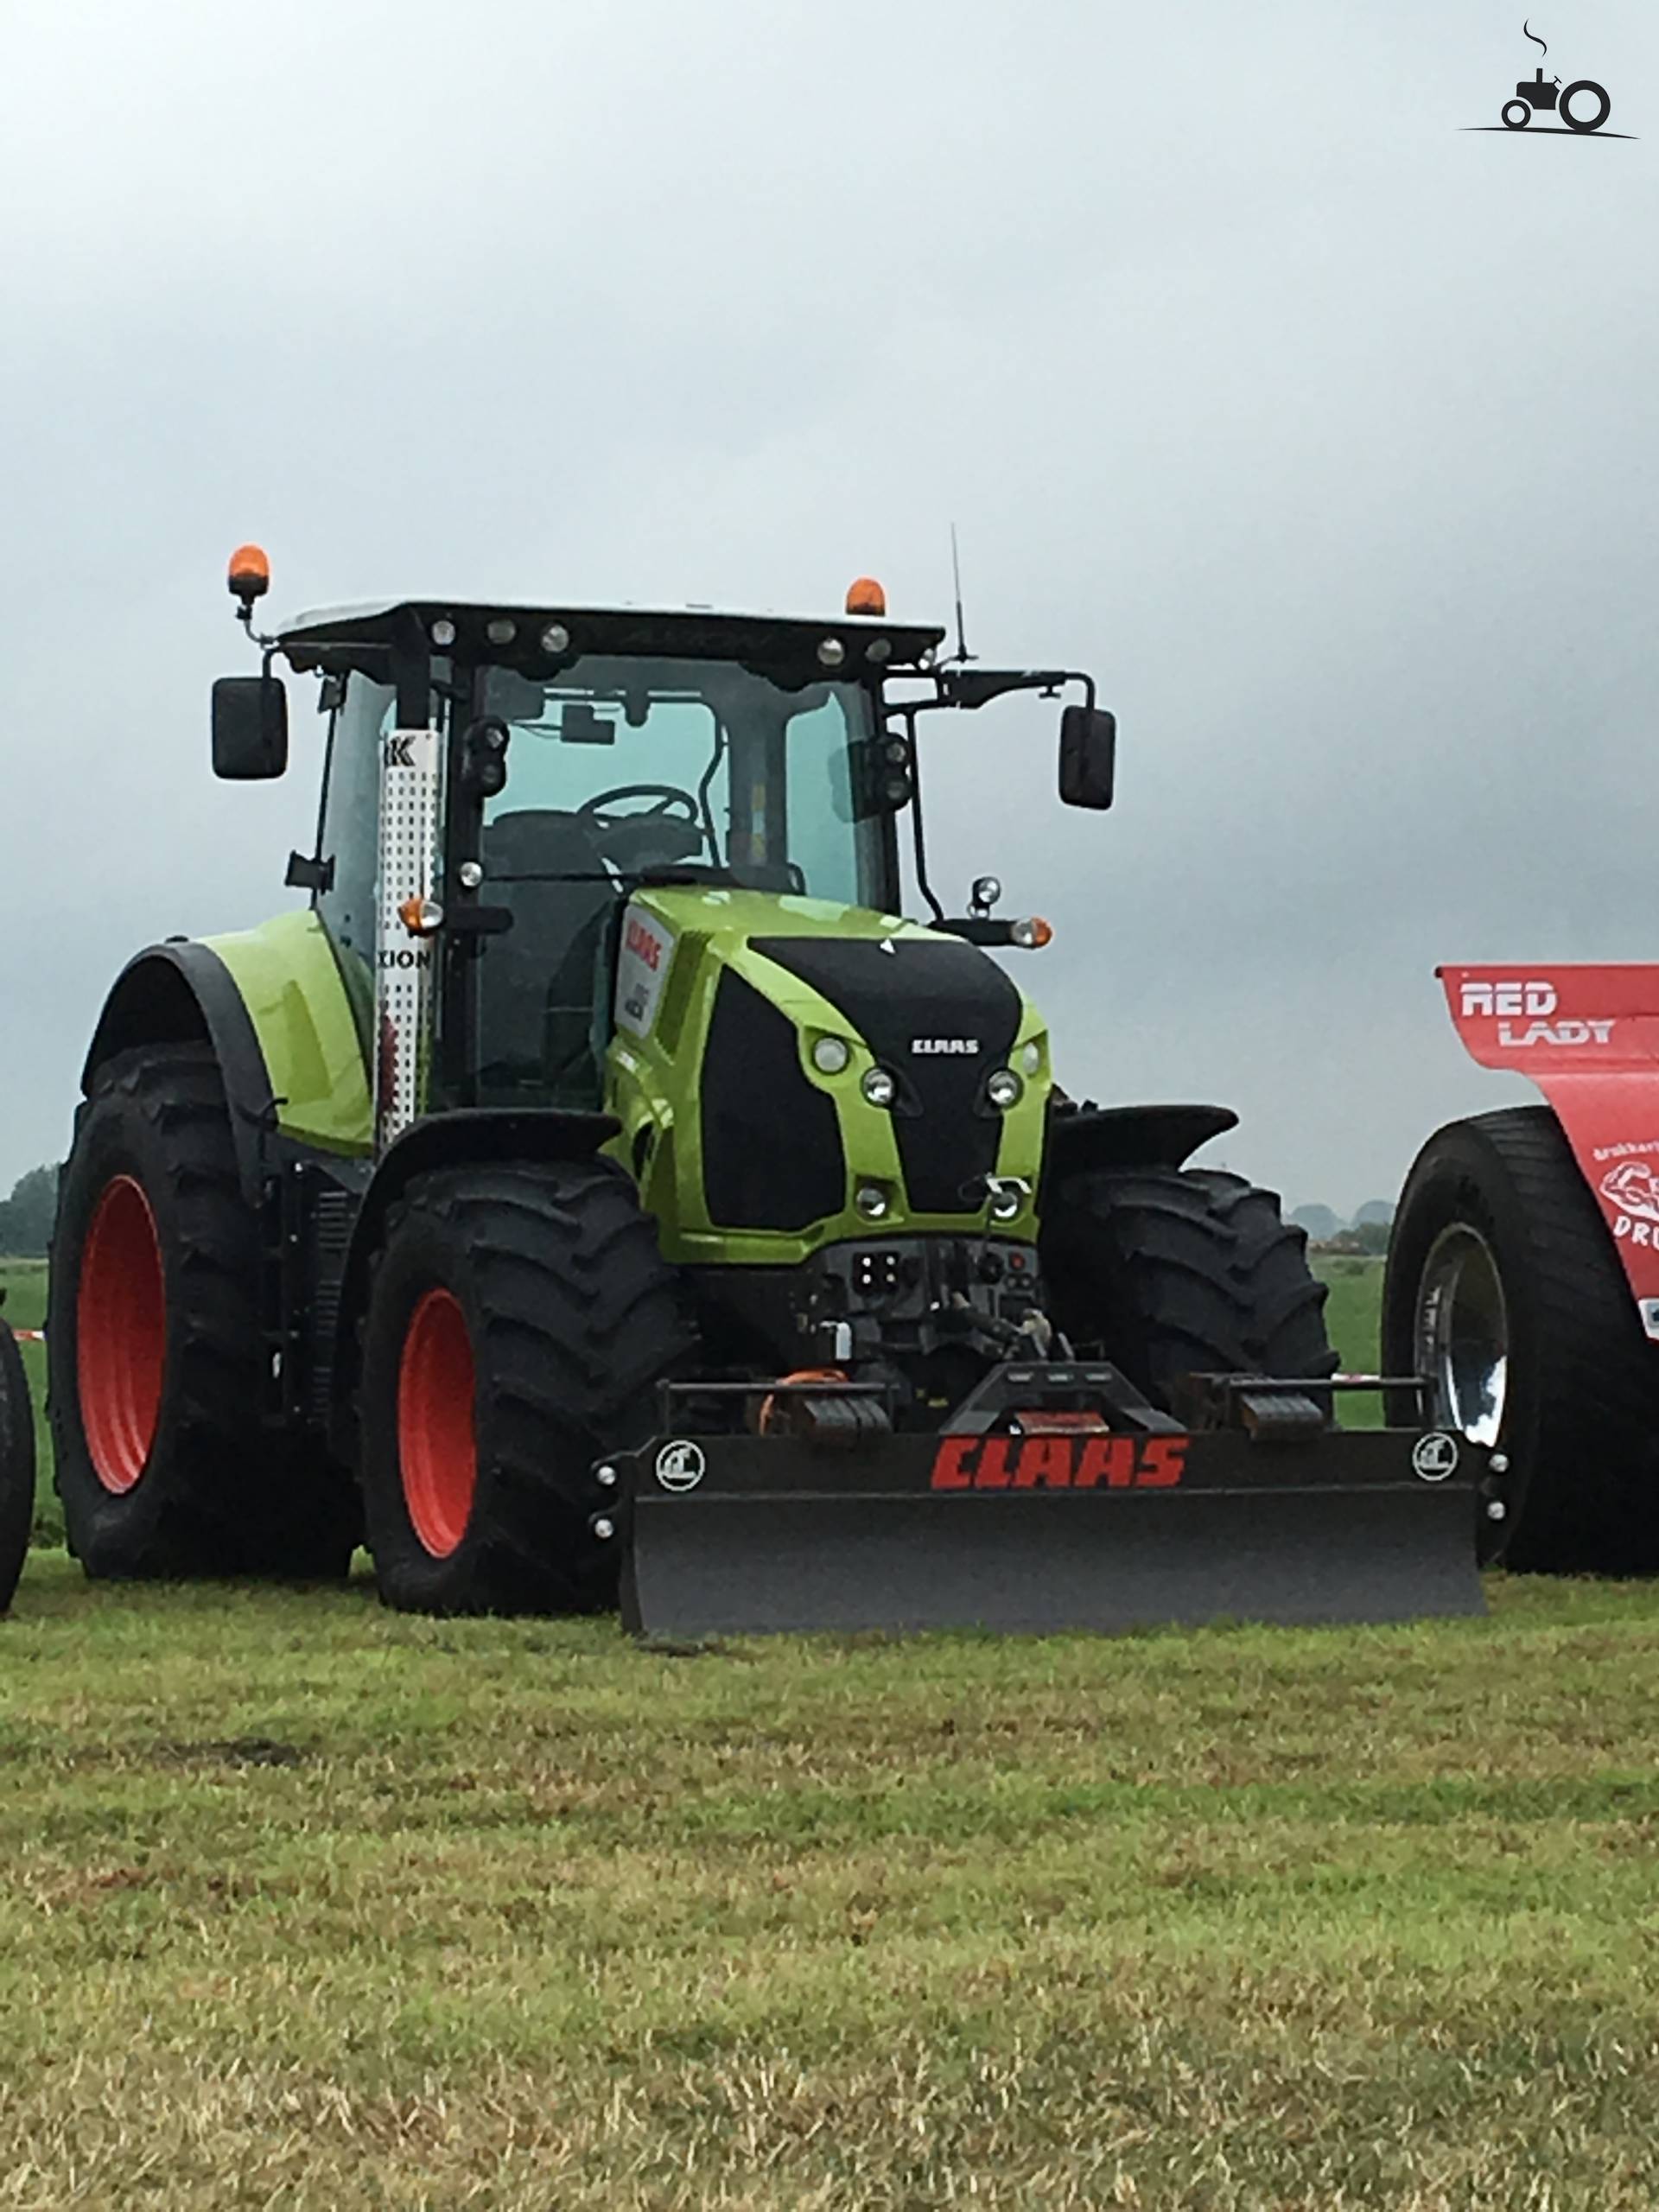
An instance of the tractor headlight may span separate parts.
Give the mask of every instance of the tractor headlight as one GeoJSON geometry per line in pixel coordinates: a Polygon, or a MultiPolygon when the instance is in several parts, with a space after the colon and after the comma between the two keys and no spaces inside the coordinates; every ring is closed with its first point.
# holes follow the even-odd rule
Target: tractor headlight
{"type": "Polygon", "coordinates": [[[999,1222],[1011,1221],[1018,1217],[1024,1205],[1025,1192],[1016,1185],[1000,1187],[992,1193],[988,1209],[991,1218],[999,1222]]]}
{"type": "Polygon", "coordinates": [[[865,1220],[874,1222],[885,1219],[891,1207],[887,1194],[880,1186],[871,1184],[859,1186],[855,1196],[855,1210],[865,1220]]]}
{"type": "Polygon", "coordinates": [[[1019,1058],[1021,1070],[1027,1077],[1035,1077],[1040,1071],[1042,1065],[1042,1045],[1039,1039],[1031,1039],[1020,1048],[1019,1058]]]}
{"type": "Polygon", "coordinates": [[[826,1034],[817,1038],[811,1046],[810,1056],[813,1065],[821,1074],[836,1075],[846,1071],[851,1058],[851,1048],[842,1038],[826,1034]]]}
{"type": "Polygon", "coordinates": [[[861,1081],[861,1089],[863,1097],[873,1106],[883,1109],[891,1107],[896,1096],[897,1087],[894,1077],[885,1068],[874,1066],[866,1071],[861,1081]]]}
{"type": "Polygon", "coordinates": [[[1024,1085],[1020,1077],[1012,1068],[1005,1067],[995,1071],[989,1077],[987,1085],[987,1093],[991,1103],[1000,1110],[1007,1110],[1016,1105],[1023,1094],[1024,1085]]]}

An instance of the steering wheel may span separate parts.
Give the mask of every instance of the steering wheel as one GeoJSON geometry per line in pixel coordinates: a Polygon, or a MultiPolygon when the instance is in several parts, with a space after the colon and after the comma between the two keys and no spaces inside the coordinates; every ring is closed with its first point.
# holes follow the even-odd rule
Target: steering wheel
{"type": "Polygon", "coordinates": [[[645,808],[641,814],[622,818],[645,820],[663,817],[678,819],[702,828],[702,811],[695,795],[681,787],[662,784],[642,783],[613,787],[592,796],[575,810],[581,816],[605,819],[611,807],[622,801],[653,798],[657,803],[645,808]]]}

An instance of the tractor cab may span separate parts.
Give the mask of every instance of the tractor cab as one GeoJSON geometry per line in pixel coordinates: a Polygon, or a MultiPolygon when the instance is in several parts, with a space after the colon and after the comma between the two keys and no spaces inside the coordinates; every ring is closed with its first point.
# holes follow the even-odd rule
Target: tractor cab
{"type": "MultiPolygon", "coordinates": [[[[915,772],[915,715],[933,705],[974,706],[1011,689],[1087,685],[1087,706],[1066,711],[1071,781],[1089,805],[1110,798],[1111,717],[1094,712],[1091,683],[1061,673],[1013,671],[1005,676],[936,664],[944,632],[888,620],[880,587],[864,579],[836,621],[716,613],[703,609],[556,608],[424,600],[340,608],[285,624],[265,643],[268,673],[215,687],[215,764],[221,775],[270,774],[280,693],[268,671],[278,652],[298,671],[322,677],[321,702],[330,716],[317,849],[290,861],[289,881],[311,892],[357,1007],[379,1091],[376,1130],[385,1141],[414,1115],[448,1107],[596,1109],[612,1104],[606,1056],[620,1016],[630,1027],[617,997],[630,900],[671,886],[712,901],[715,917],[738,893],[782,902],[797,921],[817,912],[823,926],[853,911],[893,917],[901,904],[896,821],[919,803],[915,772]]],[[[995,942],[996,927],[984,915],[946,926],[995,942]]]]}

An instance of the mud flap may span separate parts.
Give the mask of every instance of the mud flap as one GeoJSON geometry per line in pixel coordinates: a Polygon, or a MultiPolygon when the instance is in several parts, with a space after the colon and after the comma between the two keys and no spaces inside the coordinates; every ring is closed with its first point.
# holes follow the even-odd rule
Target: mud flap
{"type": "Polygon", "coordinates": [[[19,1352],[10,1330],[0,1319],[0,1615],[7,1610],[22,1572],[32,1522],[35,1474],[33,1421],[28,1388],[19,1352]]]}
{"type": "Polygon", "coordinates": [[[1474,1541],[1485,1452],[1443,1433],[1339,1431],[1287,1443],[1229,1429],[1196,1433],[882,1435],[843,1452],[791,1436],[668,1436],[615,1463],[632,1497],[632,1547],[621,1575],[623,1624],[638,1636],[678,1638],[772,1632],[977,1629],[1007,1632],[1109,1631],[1231,1619],[1269,1623],[1380,1623],[1484,1611],[1474,1541]]]}

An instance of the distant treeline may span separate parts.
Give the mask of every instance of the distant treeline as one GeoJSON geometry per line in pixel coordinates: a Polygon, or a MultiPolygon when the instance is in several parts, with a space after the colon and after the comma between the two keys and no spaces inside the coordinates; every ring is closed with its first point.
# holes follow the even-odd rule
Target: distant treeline
{"type": "Polygon", "coordinates": [[[1379,1255],[1387,1251],[1395,1208],[1386,1200],[1372,1200],[1361,1206],[1351,1222],[1345,1222],[1328,1206],[1318,1204],[1298,1206],[1289,1214],[1289,1220],[1304,1229],[1313,1247],[1338,1253],[1379,1255]]]}
{"type": "Polygon", "coordinates": [[[60,1166],[42,1165],[28,1172],[16,1182],[8,1198],[0,1201],[0,1255],[16,1256],[46,1256],[54,1221],[60,1166]]]}

